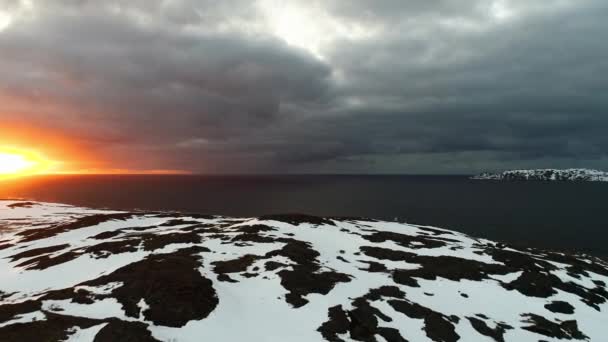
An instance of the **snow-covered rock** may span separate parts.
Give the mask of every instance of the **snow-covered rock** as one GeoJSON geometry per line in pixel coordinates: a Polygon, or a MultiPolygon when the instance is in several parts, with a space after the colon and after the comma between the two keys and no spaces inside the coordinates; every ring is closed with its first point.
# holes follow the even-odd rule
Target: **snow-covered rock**
{"type": "Polygon", "coordinates": [[[529,249],[523,250],[443,229],[399,223],[349,218],[323,218],[300,215],[279,215],[254,218],[239,218],[154,212],[123,212],[96,210],[44,203],[0,201],[0,341],[215,341],[220,342],[263,341],[443,341],[606,341],[608,317],[608,264],[596,258],[529,249]]]}
{"type": "Polygon", "coordinates": [[[608,181],[608,172],[588,169],[538,169],[534,170],[517,170],[505,171],[501,173],[485,173],[472,177],[472,179],[481,180],[493,180],[516,181],[529,181],[527,180],[539,181],[608,181]]]}

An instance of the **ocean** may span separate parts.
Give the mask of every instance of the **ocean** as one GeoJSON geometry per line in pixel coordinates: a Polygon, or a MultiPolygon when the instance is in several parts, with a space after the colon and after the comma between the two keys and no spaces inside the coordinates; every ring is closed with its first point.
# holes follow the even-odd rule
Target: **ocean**
{"type": "Polygon", "coordinates": [[[402,221],[415,224],[436,226],[456,230],[480,237],[526,246],[588,253],[603,257],[608,256],[608,227],[606,216],[608,209],[608,183],[526,182],[504,182],[471,180],[464,176],[410,176],[312,175],[264,176],[145,176],[138,175],[80,176],[41,176],[0,182],[0,198],[22,198],[100,208],[164,210],[240,216],[254,216],[277,213],[301,213],[325,216],[351,216],[402,221]]]}

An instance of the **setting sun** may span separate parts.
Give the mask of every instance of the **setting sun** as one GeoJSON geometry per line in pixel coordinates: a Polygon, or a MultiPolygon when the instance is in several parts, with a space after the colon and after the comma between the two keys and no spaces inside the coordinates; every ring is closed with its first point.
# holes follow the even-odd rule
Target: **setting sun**
{"type": "Polygon", "coordinates": [[[13,177],[29,175],[44,172],[49,168],[50,162],[46,160],[34,152],[11,149],[0,149],[0,180],[13,177]]]}

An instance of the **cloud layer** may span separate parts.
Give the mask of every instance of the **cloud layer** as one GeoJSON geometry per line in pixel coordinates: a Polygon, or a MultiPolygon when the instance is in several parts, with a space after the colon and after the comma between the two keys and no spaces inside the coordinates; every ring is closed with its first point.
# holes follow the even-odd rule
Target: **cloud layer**
{"type": "Polygon", "coordinates": [[[81,167],[110,167],[124,169],[177,169],[198,172],[334,172],[463,173],[514,167],[560,167],[579,166],[608,168],[608,98],[603,94],[608,87],[608,46],[604,43],[607,27],[608,3],[599,0],[530,2],[521,0],[469,1],[442,0],[432,1],[272,1],[164,1],[0,0],[0,130],[28,126],[62,136],[80,146],[96,161],[81,167]]]}

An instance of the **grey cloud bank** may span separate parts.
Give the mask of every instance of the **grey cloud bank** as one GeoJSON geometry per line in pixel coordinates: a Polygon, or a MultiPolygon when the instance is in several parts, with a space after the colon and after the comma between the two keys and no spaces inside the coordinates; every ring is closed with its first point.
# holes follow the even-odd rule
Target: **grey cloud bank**
{"type": "Polygon", "coordinates": [[[213,1],[4,1],[0,1],[0,116],[4,124],[29,124],[80,138],[95,154],[127,169],[184,169],[196,172],[333,173],[475,173],[482,169],[561,167],[607,168],[608,86],[608,45],[603,41],[608,30],[606,1],[373,1],[222,1],[219,5],[213,1]]]}

